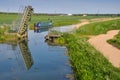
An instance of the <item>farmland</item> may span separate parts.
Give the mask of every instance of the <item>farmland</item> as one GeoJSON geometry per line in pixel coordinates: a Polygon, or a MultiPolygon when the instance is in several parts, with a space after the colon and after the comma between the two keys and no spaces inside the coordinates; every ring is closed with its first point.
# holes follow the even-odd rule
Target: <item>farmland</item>
{"type": "MultiPolygon", "coordinates": [[[[60,15],[47,15],[37,14],[39,15],[33,14],[32,18],[31,19],[30,25],[29,25],[31,30],[32,28],[33,30],[34,23],[42,21],[48,21],[48,19],[52,20],[53,24],[55,27],[60,26],[70,25],[78,23],[81,19],[88,19],[86,20],[97,18],[102,18],[115,17],[113,16],[93,16],[95,15],[89,16],[80,16],[82,15],[78,16],[80,15],[74,16],[60,15]]],[[[20,15],[19,15],[15,13],[14,14],[12,13],[7,13],[9,14],[5,13],[0,13],[0,18],[1,16],[0,21],[0,25],[5,24],[9,24],[10,25],[15,21],[19,19],[20,20],[21,19],[20,15]]]]}

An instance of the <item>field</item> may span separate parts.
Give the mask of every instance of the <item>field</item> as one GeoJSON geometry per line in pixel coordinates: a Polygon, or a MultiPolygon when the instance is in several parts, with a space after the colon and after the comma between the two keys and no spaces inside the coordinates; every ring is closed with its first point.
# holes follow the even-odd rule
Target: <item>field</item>
{"type": "MultiPolygon", "coordinates": [[[[80,16],[55,16],[41,15],[33,15],[31,20],[30,27],[32,29],[34,25],[34,23],[42,21],[48,21],[48,19],[49,19],[53,21],[53,25],[55,26],[59,26],[68,25],[74,24],[78,22],[80,18],[80,16]]],[[[19,15],[15,14],[0,14],[0,18],[1,16],[0,21],[0,25],[5,24],[9,24],[10,26],[13,22],[14,21],[18,19],[20,20],[21,18],[17,16],[19,15]]]]}
{"type": "Polygon", "coordinates": [[[53,21],[53,24],[55,27],[60,26],[70,25],[78,23],[81,19],[89,19],[87,20],[92,19],[97,17],[98,18],[109,17],[111,16],[98,16],[100,17],[96,16],[85,16],[87,17],[81,16],[70,16],[64,15],[60,16],[62,15],[58,16],[53,16],[43,15],[45,16],[41,15],[33,15],[31,23],[31,27],[33,24],[34,23],[41,21],[47,21],[49,19],[53,21]]]}
{"type": "Polygon", "coordinates": [[[111,30],[120,29],[120,19],[116,20],[113,20],[101,22],[98,22],[85,25],[80,28],[79,29],[78,31],[77,29],[77,33],[83,35],[93,35],[104,34],[108,31],[111,30]]]}
{"type": "Polygon", "coordinates": [[[0,25],[5,24],[12,24],[13,21],[16,20],[17,16],[17,14],[0,14],[0,25]]]}
{"type": "MultiPolygon", "coordinates": [[[[42,21],[48,21],[48,19],[52,20],[54,27],[68,25],[74,24],[78,23],[81,19],[87,19],[87,20],[95,18],[99,18],[112,17],[110,16],[72,16],[62,15],[56,16],[42,15],[36,15],[34,14],[31,19],[30,25],[29,25],[31,30],[32,28],[33,30],[34,23],[42,21]]],[[[14,14],[0,13],[0,18],[1,16],[0,21],[0,25],[6,24],[11,25],[13,25],[11,24],[17,20],[20,20],[21,18],[21,17],[17,15],[19,14],[14,14]]]]}

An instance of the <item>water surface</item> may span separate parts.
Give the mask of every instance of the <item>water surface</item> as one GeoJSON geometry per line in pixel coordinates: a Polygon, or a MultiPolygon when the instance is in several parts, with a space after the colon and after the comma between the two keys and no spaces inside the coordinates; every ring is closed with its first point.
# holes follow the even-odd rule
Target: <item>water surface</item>
{"type": "Polygon", "coordinates": [[[44,38],[48,31],[39,33],[33,33],[35,32],[31,30],[30,32],[29,30],[29,36],[28,41],[24,41],[20,42],[15,45],[5,43],[1,43],[0,46],[0,80],[70,80],[65,77],[67,73],[68,74],[72,74],[70,66],[68,66],[68,60],[69,60],[68,56],[65,55],[67,51],[68,50],[64,47],[58,46],[51,46],[46,43],[44,38]]]}

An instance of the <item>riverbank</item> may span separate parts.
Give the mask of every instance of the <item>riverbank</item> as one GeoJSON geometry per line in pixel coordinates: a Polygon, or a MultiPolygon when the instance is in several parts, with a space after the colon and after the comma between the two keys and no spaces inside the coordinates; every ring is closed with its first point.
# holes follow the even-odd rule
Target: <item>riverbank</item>
{"type": "Polygon", "coordinates": [[[17,35],[15,34],[17,33],[8,33],[4,32],[3,34],[0,34],[0,43],[3,42],[16,42],[18,39],[17,35]]]}
{"type": "Polygon", "coordinates": [[[65,45],[67,47],[70,59],[71,64],[74,72],[74,75],[76,80],[88,80],[86,79],[95,80],[104,80],[108,79],[113,80],[118,80],[120,79],[119,75],[120,73],[120,69],[114,67],[103,55],[88,43],[88,38],[84,37],[80,37],[74,34],[72,34],[65,33],[62,37],[58,39],[58,43],[62,45],[65,45]]]}
{"type": "MultiPolygon", "coordinates": [[[[83,25],[78,27],[80,28],[75,32],[77,33],[66,33],[55,41],[55,42],[59,44],[64,45],[68,48],[68,52],[70,57],[71,64],[74,71],[75,78],[78,80],[88,80],[86,79],[95,80],[118,80],[120,79],[119,74],[120,74],[120,70],[119,68],[115,68],[108,60],[108,59],[103,56],[103,54],[98,51],[88,42],[89,36],[106,33],[108,31],[114,29],[120,29],[119,25],[120,23],[118,18],[117,20],[113,20],[100,22],[88,24],[83,26],[83,25]]],[[[100,43],[99,41],[98,43],[100,43]]]]}

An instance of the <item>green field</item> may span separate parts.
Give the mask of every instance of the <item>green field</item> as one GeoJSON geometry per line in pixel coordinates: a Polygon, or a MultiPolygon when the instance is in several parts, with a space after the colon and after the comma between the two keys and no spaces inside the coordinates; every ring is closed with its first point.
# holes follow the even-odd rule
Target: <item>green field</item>
{"type": "Polygon", "coordinates": [[[101,22],[98,22],[85,25],[79,28],[79,30],[77,30],[77,33],[83,35],[93,35],[104,34],[108,31],[111,30],[120,29],[120,19],[116,19],[118,20],[113,20],[101,22]]]}
{"type": "MultiPolygon", "coordinates": [[[[75,24],[79,22],[80,22],[81,19],[89,19],[87,20],[95,18],[99,18],[112,17],[110,16],[84,16],[86,17],[82,16],[67,16],[63,15],[65,16],[59,16],[61,15],[56,16],[42,15],[34,15],[36,14],[32,15],[31,21],[30,24],[30,29],[33,29],[34,23],[42,21],[48,21],[48,19],[52,20],[53,24],[55,27],[58,26],[63,26],[68,25],[75,24]]],[[[10,14],[4,13],[6,14],[0,13],[0,25],[7,24],[12,25],[13,22],[17,20],[19,20],[23,17],[18,16],[18,14],[10,14]]]]}
{"type": "Polygon", "coordinates": [[[0,14],[0,25],[5,24],[12,24],[13,21],[17,19],[17,14],[0,14]]]}
{"type": "MultiPolygon", "coordinates": [[[[56,26],[70,25],[73,24],[77,23],[81,17],[79,16],[55,16],[41,15],[33,15],[31,19],[30,26],[31,29],[34,25],[34,23],[42,21],[48,21],[48,19],[52,20],[53,21],[53,25],[56,26]]],[[[4,24],[8,24],[11,25],[13,21],[17,20],[18,18],[20,20],[22,18],[17,16],[19,15],[15,14],[0,14],[0,18],[1,16],[0,21],[0,25],[4,24]]]]}
{"type": "Polygon", "coordinates": [[[96,18],[111,17],[109,16],[98,16],[100,17],[96,16],[85,16],[87,17],[81,16],[51,16],[45,15],[47,16],[43,15],[45,16],[41,15],[36,16],[38,15],[33,15],[31,23],[32,26],[33,24],[33,23],[41,21],[47,21],[49,19],[53,21],[53,25],[56,27],[57,26],[62,26],[75,24],[79,22],[80,22],[81,19],[89,19],[87,20],[91,19],[96,18]]]}

